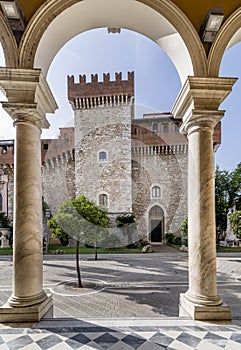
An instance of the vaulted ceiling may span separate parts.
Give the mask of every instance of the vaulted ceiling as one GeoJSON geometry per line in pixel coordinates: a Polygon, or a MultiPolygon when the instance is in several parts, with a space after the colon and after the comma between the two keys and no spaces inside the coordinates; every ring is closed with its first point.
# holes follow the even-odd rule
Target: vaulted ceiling
{"type": "MultiPolygon", "coordinates": [[[[172,0],[172,2],[176,4],[186,15],[198,31],[204,18],[206,14],[211,7],[223,7],[224,11],[225,19],[241,5],[241,0],[195,0],[197,1],[189,0],[172,0]]],[[[18,0],[21,6],[25,16],[27,22],[29,22],[31,18],[39,7],[46,1],[40,0],[18,0]]]]}

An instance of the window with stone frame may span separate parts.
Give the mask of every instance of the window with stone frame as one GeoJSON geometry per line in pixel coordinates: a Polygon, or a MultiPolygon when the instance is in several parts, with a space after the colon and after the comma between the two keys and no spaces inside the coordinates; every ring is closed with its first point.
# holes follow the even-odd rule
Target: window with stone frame
{"type": "Polygon", "coordinates": [[[160,198],[161,196],[161,188],[158,186],[153,186],[152,189],[152,198],[160,198]]]}
{"type": "Polygon", "coordinates": [[[174,129],[175,133],[179,133],[179,126],[176,124],[174,124],[174,129]]]}
{"type": "Polygon", "coordinates": [[[99,157],[99,162],[106,162],[107,160],[107,152],[103,151],[99,152],[99,156],[98,159],[99,157]]]}
{"type": "Polygon", "coordinates": [[[158,124],[157,123],[153,123],[152,128],[152,132],[154,133],[158,133],[158,124]]]}
{"type": "Polygon", "coordinates": [[[162,130],[164,133],[168,133],[169,131],[169,124],[167,123],[162,123],[162,130]]]}
{"type": "Polygon", "coordinates": [[[100,194],[99,197],[99,205],[101,205],[107,207],[108,207],[108,196],[105,194],[100,194]]]}

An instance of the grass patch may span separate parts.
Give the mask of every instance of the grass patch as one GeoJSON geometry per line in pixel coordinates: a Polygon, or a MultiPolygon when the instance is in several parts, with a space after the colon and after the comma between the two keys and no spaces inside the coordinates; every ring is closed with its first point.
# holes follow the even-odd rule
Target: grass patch
{"type": "MultiPolygon", "coordinates": [[[[132,248],[123,247],[115,248],[98,248],[97,253],[100,254],[136,254],[141,252],[142,246],[140,246],[134,249],[132,248]]],[[[65,252],[65,254],[75,254],[75,247],[67,247],[55,244],[50,244],[49,246],[49,250],[47,254],[53,254],[53,252],[57,250],[61,250],[65,252]]],[[[94,248],[88,248],[84,246],[83,246],[79,249],[80,254],[94,254],[95,252],[94,248]]],[[[13,252],[12,248],[0,248],[0,255],[11,255],[14,253],[13,252]]],[[[44,254],[46,254],[45,252],[44,250],[44,254]]]]}
{"type": "Polygon", "coordinates": [[[217,252],[241,252],[241,247],[229,247],[217,246],[217,252]]]}
{"type": "Polygon", "coordinates": [[[0,255],[12,255],[13,253],[13,252],[12,248],[0,248],[0,255]]]}
{"type": "MultiPolygon", "coordinates": [[[[136,248],[118,247],[120,248],[98,248],[97,253],[100,254],[129,254],[140,253],[142,248],[142,246],[140,246],[136,248]]],[[[50,254],[57,250],[61,250],[65,252],[65,254],[75,254],[76,248],[74,247],[67,247],[59,245],[54,244],[50,244],[49,247],[49,252],[50,254]]],[[[83,246],[81,246],[79,250],[80,255],[81,254],[94,254],[96,249],[83,246]]]]}

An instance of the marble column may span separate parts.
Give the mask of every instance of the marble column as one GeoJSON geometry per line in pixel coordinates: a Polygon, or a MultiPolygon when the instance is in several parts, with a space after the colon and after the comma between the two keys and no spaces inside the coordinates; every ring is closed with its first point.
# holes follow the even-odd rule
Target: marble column
{"type": "Polygon", "coordinates": [[[8,303],[12,306],[27,306],[36,304],[45,300],[47,296],[43,290],[42,255],[42,201],[41,178],[41,170],[40,137],[41,132],[40,128],[23,120],[19,121],[15,121],[16,134],[15,149],[15,157],[14,164],[15,168],[14,191],[14,221],[13,262],[14,264],[13,293],[8,303]]]}
{"type": "Polygon", "coordinates": [[[188,134],[188,240],[189,262],[189,286],[188,291],[180,296],[180,316],[189,314],[193,319],[206,320],[231,320],[231,315],[230,307],[224,304],[217,291],[216,270],[216,237],[215,214],[214,160],[213,143],[213,134],[214,128],[217,123],[224,115],[224,111],[217,110],[220,104],[230,91],[236,79],[222,78],[205,78],[189,77],[180,94],[174,106],[173,111],[175,117],[181,117],[183,121],[181,132],[188,134]]]}
{"type": "Polygon", "coordinates": [[[41,144],[40,139],[41,129],[49,126],[45,116],[45,112],[54,112],[57,106],[46,82],[44,77],[39,70],[32,70],[10,69],[0,69],[0,85],[5,91],[8,101],[2,103],[3,107],[13,119],[16,131],[14,169],[14,210],[13,245],[13,292],[7,303],[0,308],[0,322],[36,322],[53,309],[52,297],[43,291],[43,258],[42,235],[42,194],[41,171],[41,144]]]}

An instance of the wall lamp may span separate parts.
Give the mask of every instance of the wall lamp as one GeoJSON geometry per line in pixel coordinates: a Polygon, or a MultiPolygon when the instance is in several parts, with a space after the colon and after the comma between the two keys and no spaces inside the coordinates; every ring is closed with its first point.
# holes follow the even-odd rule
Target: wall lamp
{"type": "Polygon", "coordinates": [[[23,32],[25,29],[25,22],[23,13],[17,0],[9,0],[7,1],[0,1],[4,16],[6,17],[12,30],[15,32],[23,32]]]}
{"type": "Polygon", "coordinates": [[[212,7],[208,12],[201,26],[200,32],[201,38],[204,43],[211,43],[214,41],[215,37],[221,26],[224,16],[224,8],[222,7],[212,7]]]}
{"type": "Polygon", "coordinates": [[[17,6],[14,1],[0,1],[4,15],[8,18],[16,19],[20,19],[20,14],[18,9],[17,6]]]}

